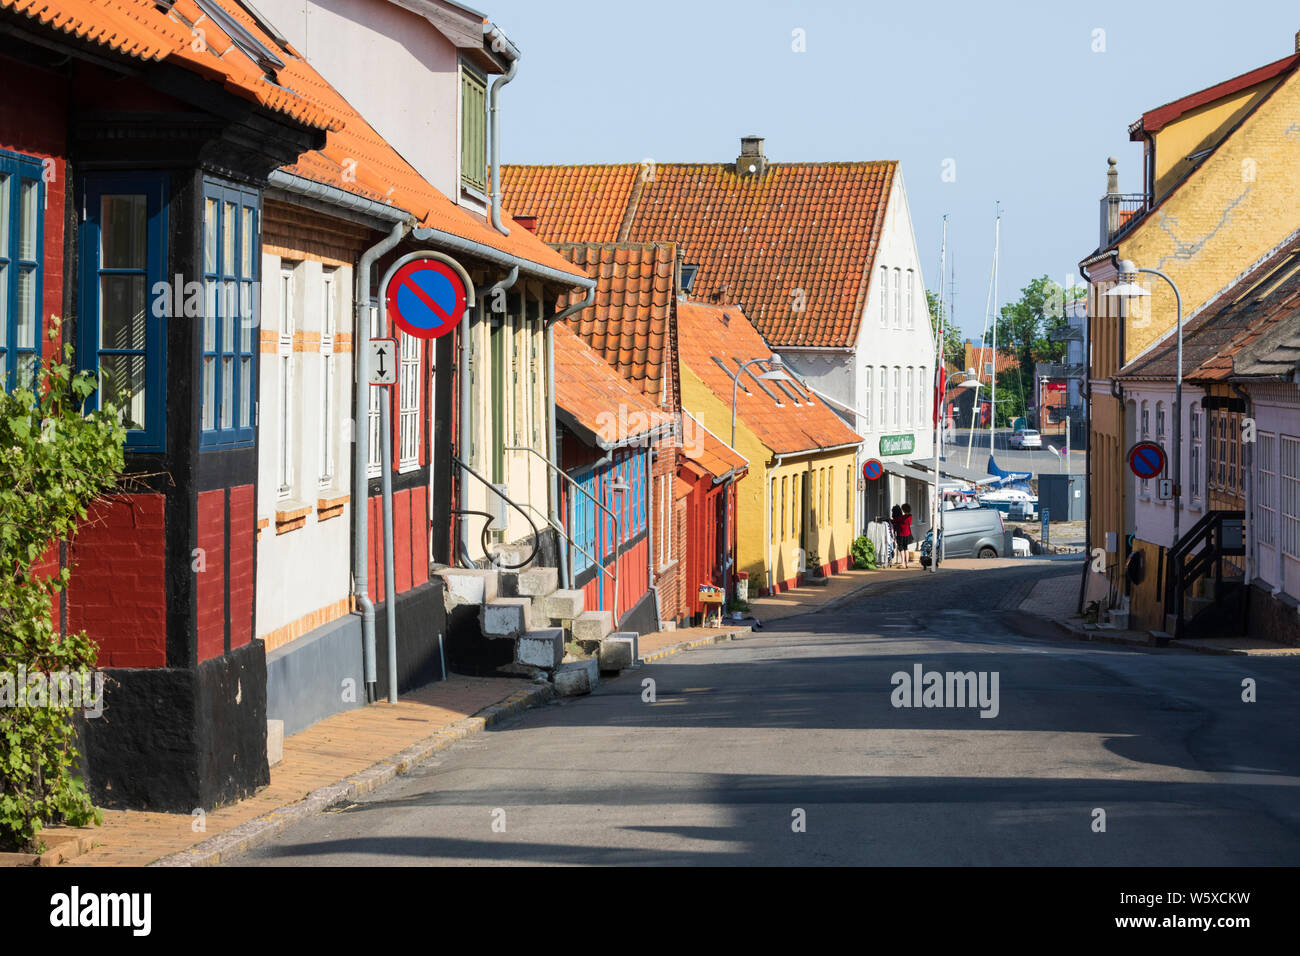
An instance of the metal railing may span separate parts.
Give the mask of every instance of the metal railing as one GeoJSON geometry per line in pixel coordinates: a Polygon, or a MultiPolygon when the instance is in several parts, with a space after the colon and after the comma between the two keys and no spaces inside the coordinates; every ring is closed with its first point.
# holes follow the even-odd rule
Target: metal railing
{"type": "Polygon", "coordinates": [[[1148,197],[1143,194],[1107,194],[1100,199],[1100,234],[1102,247],[1109,245],[1117,236],[1131,227],[1149,207],[1148,197]]]}
{"type": "MultiPolygon", "coordinates": [[[[500,559],[499,552],[492,555],[493,563],[498,567],[510,570],[516,570],[526,566],[534,560],[540,546],[540,533],[535,523],[521,507],[495,485],[479,474],[455,455],[450,455],[452,463],[476,478],[508,504],[521,514],[533,530],[533,546],[528,558],[517,564],[510,564],[500,559]]],[[[481,541],[485,557],[492,553],[491,543],[488,537],[495,516],[490,513],[468,509],[450,509],[450,513],[458,519],[470,515],[484,516],[488,519],[483,526],[481,541]]],[[[467,553],[464,558],[468,560],[467,553]]]]}
{"type": "MultiPolygon", "coordinates": [[[[584,488],[579,483],[541,453],[533,448],[525,446],[504,446],[502,450],[509,451],[526,452],[534,455],[553,471],[610,516],[614,523],[615,532],[614,555],[614,568],[613,623],[617,627],[619,621],[618,612],[618,574],[619,556],[618,549],[621,538],[621,528],[617,514],[584,488]]],[[[599,560],[592,559],[596,567],[608,573],[599,560]]],[[[583,549],[579,548],[586,557],[593,557],[583,549]]],[[[571,561],[569,571],[572,577],[571,561]]],[[[565,537],[572,542],[567,533],[565,537]]],[[[548,523],[553,523],[548,517],[548,523]]],[[[572,586],[572,579],[568,583],[572,586]]]]}
{"type": "MultiPolygon", "coordinates": [[[[616,590],[615,603],[615,614],[617,606],[617,575],[613,574],[598,561],[595,556],[580,545],[558,524],[551,518],[530,502],[524,502],[524,505],[542,517],[548,525],[565,538],[575,549],[583,554],[602,573],[612,579],[616,590]]],[[[572,588],[572,571],[569,570],[568,586],[572,588]]]]}

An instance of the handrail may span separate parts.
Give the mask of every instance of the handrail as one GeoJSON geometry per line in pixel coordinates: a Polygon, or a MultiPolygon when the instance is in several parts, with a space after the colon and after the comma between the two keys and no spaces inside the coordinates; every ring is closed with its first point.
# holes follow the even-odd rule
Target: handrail
{"type": "Polygon", "coordinates": [[[1170,550],[1167,557],[1169,568],[1166,576],[1164,600],[1165,614],[1174,618],[1174,636],[1179,637],[1184,621],[1184,597],[1189,586],[1196,579],[1207,575],[1213,567],[1216,574],[1216,605],[1222,602],[1223,558],[1246,553],[1244,547],[1228,549],[1223,546],[1223,525],[1228,520],[1244,520],[1244,510],[1211,510],[1201,517],[1170,550]]]}
{"type": "MultiPolygon", "coordinates": [[[[510,570],[516,570],[525,566],[532,562],[536,556],[540,545],[540,532],[531,518],[524,510],[507,495],[452,453],[450,457],[452,462],[476,478],[522,515],[529,524],[533,531],[533,546],[529,556],[523,562],[516,564],[510,564],[500,560],[499,553],[492,560],[500,567],[510,570]]],[[[467,510],[456,509],[455,513],[474,513],[467,510]]],[[[488,529],[485,524],[483,535],[485,543],[488,529]]],[[[488,548],[484,547],[485,557],[488,548]]]]}
{"type": "Polygon", "coordinates": [[[604,568],[596,558],[584,548],[576,543],[562,527],[538,508],[529,502],[523,503],[545,519],[549,526],[558,532],[576,549],[589,559],[602,573],[611,578],[617,583],[617,577],[604,568]]]}
{"type": "MultiPolygon", "coordinates": [[[[619,548],[621,536],[620,523],[617,514],[605,505],[553,462],[535,449],[527,446],[503,446],[503,450],[528,452],[538,457],[543,463],[593,502],[599,508],[608,513],[614,523],[615,531],[614,554],[614,568],[613,623],[617,627],[619,621],[618,610],[618,597],[619,593],[618,582],[619,548]]],[[[601,568],[601,561],[593,559],[596,566],[601,568]]],[[[584,549],[583,553],[590,557],[584,549]]]]}

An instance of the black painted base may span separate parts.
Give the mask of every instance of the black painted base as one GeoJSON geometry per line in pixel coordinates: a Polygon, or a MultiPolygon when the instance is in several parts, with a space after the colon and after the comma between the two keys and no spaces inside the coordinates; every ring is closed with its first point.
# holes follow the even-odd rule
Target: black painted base
{"type": "Polygon", "coordinates": [[[266,754],[266,664],[263,644],[258,640],[193,669],[106,669],[103,715],[85,720],[82,735],[83,764],[91,797],[98,806],[184,813],[211,809],[243,799],[270,782],[266,754]]]}

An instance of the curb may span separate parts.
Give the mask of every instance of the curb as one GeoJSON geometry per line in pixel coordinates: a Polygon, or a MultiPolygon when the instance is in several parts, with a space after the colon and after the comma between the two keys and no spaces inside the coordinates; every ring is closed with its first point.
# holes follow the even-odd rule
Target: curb
{"type": "Polygon", "coordinates": [[[677,653],[695,648],[733,640],[744,635],[752,633],[752,626],[743,626],[738,628],[723,630],[719,634],[667,646],[653,652],[642,655],[638,659],[640,663],[647,663],[658,660],[677,653]]]}
{"type": "Polygon", "coordinates": [[[513,715],[548,702],[555,697],[554,689],[548,685],[515,694],[470,716],[456,721],[404,750],[338,782],[318,788],[296,803],[275,809],[189,848],[158,859],[147,865],[163,867],[209,866],[219,864],[267,842],[291,825],[340,803],[368,793],[410,770],[421,761],[463,739],[486,729],[513,715]]]}
{"type": "Polygon", "coordinates": [[[1050,622],[1065,634],[1082,641],[1108,643],[1148,648],[1154,650],[1178,649],[1207,654],[1226,656],[1277,657],[1300,656],[1300,649],[1261,649],[1220,647],[1204,644],[1194,639],[1171,640],[1167,648],[1160,648],[1146,637],[1127,637],[1122,635],[1135,632],[1112,632],[1114,636],[1104,631],[1080,629],[1058,619],[1035,614],[1041,619],[1050,622]]]}

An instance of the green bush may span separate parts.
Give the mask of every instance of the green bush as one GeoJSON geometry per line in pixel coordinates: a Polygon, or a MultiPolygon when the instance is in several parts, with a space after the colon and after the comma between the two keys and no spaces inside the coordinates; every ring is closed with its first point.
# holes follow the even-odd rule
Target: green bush
{"type": "Polygon", "coordinates": [[[851,553],[854,563],[854,567],[860,569],[874,569],[876,565],[876,555],[873,542],[868,536],[863,535],[857,538],[851,546],[851,553]]]}
{"type": "MultiPolygon", "coordinates": [[[[33,385],[0,393],[0,677],[4,678],[0,692],[13,695],[19,676],[30,689],[32,675],[56,672],[86,675],[96,667],[97,649],[85,633],[59,635],[51,619],[52,600],[67,584],[69,569],[37,574],[34,567],[54,543],[67,539],[86,516],[90,503],[114,488],[123,467],[124,430],[115,404],[104,402],[105,408],[83,415],[84,402],[96,389],[93,375],[72,372],[70,345],[61,361],[38,365],[33,385]]],[[[25,705],[12,698],[0,707],[0,848],[38,849],[36,835],[43,827],[57,821],[79,826],[102,820],[75,771],[77,761],[75,708],[24,690],[25,705]]]]}

